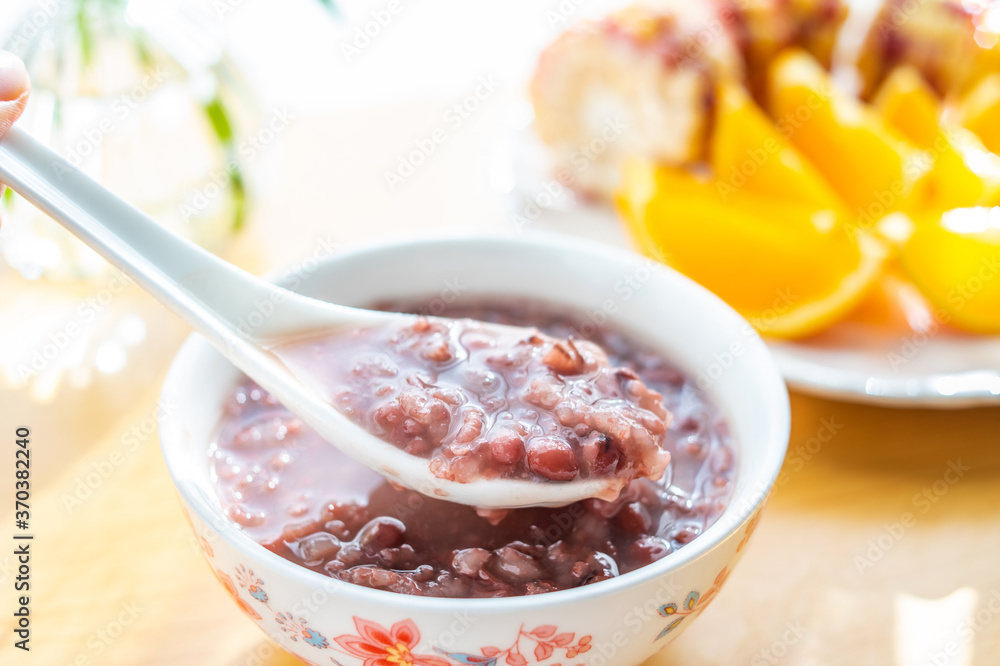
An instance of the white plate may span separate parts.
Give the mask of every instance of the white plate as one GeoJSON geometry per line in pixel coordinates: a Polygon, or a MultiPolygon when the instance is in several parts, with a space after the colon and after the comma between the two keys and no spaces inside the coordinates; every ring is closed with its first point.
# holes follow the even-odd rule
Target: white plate
{"type": "MultiPolygon", "coordinates": [[[[859,326],[839,325],[824,334],[802,341],[770,341],[770,346],[789,386],[802,392],[847,401],[888,406],[911,407],[959,408],[981,405],[1000,405],[1000,336],[973,336],[942,329],[930,334],[912,333],[905,337],[859,326]]],[[[528,234],[533,230],[559,231],[601,240],[624,247],[630,244],[610,207],[581,202],[548,175],[545,151],[530,130],[531,108],[527,103],[511,110],[509,131],[497,145],[492,176],[494,189],[506,197],[512,226],[528,234]]]]}
{"type": "Polygon", "coordinates": [[[941,330],[935,334],[911,333],[903,338],[875,330],[853,330],[846,324],[841,324],[822,335],[803,341],[770,341],[769,345],[788,384],[793,388],[812,394],[858,402],[905,407],[955,408],[982,405],[1000,405],[1000,336],[966,336],[941,330]]]}

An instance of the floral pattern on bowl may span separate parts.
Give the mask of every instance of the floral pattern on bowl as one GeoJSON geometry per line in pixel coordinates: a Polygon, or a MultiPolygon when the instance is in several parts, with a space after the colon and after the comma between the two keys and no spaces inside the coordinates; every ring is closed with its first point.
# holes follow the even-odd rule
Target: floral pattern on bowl
{"type": "MultiPolygon", "coordinates": [[[[432,649],[441,656],[416,652],[421,640],[421,632],[411,618],[401,621],[387,628],[376,622],[353,616],[356,634],[339,634],[332,642],[317,630],[309,626],[307,620],[288,612],[275,611],[269,603],[269,596],[264,588],[264,581],[242,563],[235,568],[235,583],[229,575],[213,567],[214,574],[243,612],[256,621],[263,618],[249,601],[242,598],[237,587],[246,590],[253,601],[261,605],[273,614],[275,620],[292,641],[305,643],[319,650],[331,649],[361,660],[361,666],[449,666],[462,665],[495,666],[502,663],[508,666],[525,666],[547,662],[561,655],[570,660],[592,649],[592,635],[582,635],[578,640],[576,632],[561,632],[556,625],[542,625],[529,630],[522,626],[511,644],[505,648],[486,646],[480,649],[481,654],[449,652],[435,645],[432,649]],[[531,661],[525,654],[525,643],[530,651],[531,661]]],[[[345,665],[331,656],[331,661],[339,666],[345,665]]],[[[204,536],[198,538],[202,544],[208,543],[204,536]]],[[[214,558],[205,552],[210,562],[214,558]]],[[[562,666],[553,661],[550,666],[562,666]]]]}
{"type": "Polygon", "coordinates": [[[720,572],[711,587],[703,594],[692,590],[687,596],[683,604],[672,603],[661,606],[658,611],[661,616],[673,619],[663,630],[656,638],[657,642],[665,637],[680,625],[682,621],[689,617],[694,617],[704,610],[714,598],[729,575],[731,569],[727,567],[720,572]]]}

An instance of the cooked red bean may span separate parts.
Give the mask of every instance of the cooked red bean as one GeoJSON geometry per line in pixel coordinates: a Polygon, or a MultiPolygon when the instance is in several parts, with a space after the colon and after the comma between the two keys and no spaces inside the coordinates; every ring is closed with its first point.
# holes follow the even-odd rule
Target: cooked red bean
{"type": "Polygon", "coordinates": [[[525,453],[525,446],[523,437],[511,428],[501,428],[490,438],[490,447],[492,456],[499,464],[513,466],[520,462],[525,453]]]}
{"type": "Polygon", "coordinates": [[[536,476],[555,481],[567,481],[577,477],[579,466],[576,451],[567,443],[560,439],[549,437],[537,437],[529,443],[527,450],[528,467],[536,476]]]}

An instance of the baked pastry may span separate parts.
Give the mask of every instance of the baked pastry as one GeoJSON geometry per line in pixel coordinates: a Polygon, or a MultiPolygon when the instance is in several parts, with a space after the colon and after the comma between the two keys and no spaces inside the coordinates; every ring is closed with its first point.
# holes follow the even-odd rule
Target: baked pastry
{"type": "MultiPolygon", "coordinates": [[[[619,184],[622,162],[629,157],[664,165],[686,165],[703,162],[715,115],[715,93],[721,81],[736,80],[744,83],[761,106],[766,106],[768,73],[779,54],[792,46],[810,53],[825,69],[833,69],[835,47],[848,14],[847,0],[662,0],[630,7],[595,21],[587,21],[563,34],[542,53],[531,86],[537,135],[547,145],[558,181],[580,193],[603,199],[610,198],[619,184]]],[[[962,94],[991,72],[1000,72],[1000,4],[994,0],[885,0],[863,42],[857,63],[862,83],[861,97],[870,101],[894,68],[909,64],[942,97],[962,94]]]]}
{"type": "Polygon", "coordinates": [[[858,67],[863,82],[861,98],[871,99],[894,68],[900,65],[910,65],[917,69],[940,97],[964,93],[984,75],[1000,66],[1000,47],[994,18],[998,8],[989,8],[987,0],[887,0],[870,28],[859,56],[858,67]]]}
{"type": "Polygon", "coordinates": [[[742,60],[731,32],[733,23],[720,20],[715,3],[679,1],[633,6],[597,21],[586,21],[564,33],[542,53],[529,91],[535,108],[535,128],[542,141],[548,145],[558,180],[580,192],[600,198],[610,197],[619,183],[621,162],[625,157],[640,156],[659,162],[677,164],[699,161],[704,155],[716,82],[721,77],[743,77],[742,60]]]}
{"type": "Polygon", "coordinates": [[[828,70],[832,65],[834,49],[840,29],[847,17],[848,9],[845,0],[720,0],[720,13],[725,17],[730,11],[736,19],[735,37],[745,60],[749,88],[759,100],[763,97],[768,67],[779,52],[788,47],[798,47],[808,52],[828,70]]]}

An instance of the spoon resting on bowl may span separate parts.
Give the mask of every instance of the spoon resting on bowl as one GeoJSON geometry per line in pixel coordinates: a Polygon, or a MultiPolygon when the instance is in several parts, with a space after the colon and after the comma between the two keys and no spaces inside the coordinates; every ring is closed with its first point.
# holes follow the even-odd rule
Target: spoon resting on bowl
{"type": "Polygon", "coordinates": [[[611,367],[602,349],[590,343],[552,338],[529,328],[374,311],[331,304],[285,290],[241,270],[164,228],[15,126],[0,143],[0,180],[69,230],[208,339],[227,358],[340,450],[393,482],[427,495],[489,510],[536,506],[560,506],[591,497],[613,500],[628,482],[641,476],[657,479],[664,475],[670,455],[659,446],[669,418],[659,395],[647,389],[633,371],[611,367]]]}

